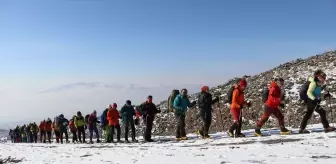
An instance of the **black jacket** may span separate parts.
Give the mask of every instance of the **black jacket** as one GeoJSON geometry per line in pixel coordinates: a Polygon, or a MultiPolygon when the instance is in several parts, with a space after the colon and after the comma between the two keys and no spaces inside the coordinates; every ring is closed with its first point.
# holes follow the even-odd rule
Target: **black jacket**
{"type": "Polygon", "coordinates": [[[212,112],[212,104],[217,103],[215,102],[219,101],[219,98],[217,98],[213,100],[212,99],[212,95],[209,93],[205,92],[201,92],[199,95],[198,100],[198,106],[201,110],[201,112],[205,112],[210,113],[212,112]]]}
{"type": "Polygon", "coordinates": [[[157,109],[156,105],[154,103],[150,103],[146,102],[142,104],[141,103],[140,107],[139,107],[142,114],[143,115],[149,115],[151,116],[157,114],[155,113],[160,113],[161,111],[157,109]]]}

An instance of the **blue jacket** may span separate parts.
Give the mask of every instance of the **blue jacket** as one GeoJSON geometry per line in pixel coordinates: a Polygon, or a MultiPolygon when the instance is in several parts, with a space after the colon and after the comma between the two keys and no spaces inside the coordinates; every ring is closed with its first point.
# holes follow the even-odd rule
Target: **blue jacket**
{"type": "Polygon", "coordinates": [[[173,104],[175,110],[175,114],[185,116],[186,114],[187,109],[188,111],[188,107],[191,107],[191,104],[188,98],[184,97],[181,94],[177,96],[176,97],[173,104]]]}

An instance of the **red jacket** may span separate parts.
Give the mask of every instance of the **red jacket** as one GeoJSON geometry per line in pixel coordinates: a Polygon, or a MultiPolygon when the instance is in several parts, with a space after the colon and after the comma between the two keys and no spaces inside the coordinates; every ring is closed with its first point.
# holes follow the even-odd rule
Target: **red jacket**
{"type": "Polygon", "coordinates": [[[277,82],[272,81],[270,85],[269,93],[268,98],[266,102],[266,106],[270,108],[278,108],[281,103],[281,91],[280,87],[275,83],[277,82]]]}
{"type": "Polygon", "coordinates": [[[69,125],[71,132],[77,132],[77,128],[75,127],[74,120],[70,120],[69,125]]]}
{"type": "Polygon", "coordinates": [[[115,126],[119,124],[119,120],[120,116],[118,110],[116,109],[109,109],[107,113],[107,117],[108,123],[110,126],[115,126]]]}
{"type": "Polygon", "coordinates": [[[43,121],[42,121],[39,126],[39,130],[41,131],[45,131],[46,123],[43,121]]]}
{"type": "Polygon", "coordinates": [[[46,122],[45,125],[45,131],[47,132],[51,132],[52,130],[52,122],[46,122]]]}

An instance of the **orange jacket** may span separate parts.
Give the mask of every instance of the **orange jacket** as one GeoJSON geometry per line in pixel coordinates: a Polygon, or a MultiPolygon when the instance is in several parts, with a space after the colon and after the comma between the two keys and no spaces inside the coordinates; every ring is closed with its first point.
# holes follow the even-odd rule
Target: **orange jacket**
{"type": "Polygon", "coordinates": [[[45,122],[41,122],[39,126],[39,130],[41,131],[45,131],[46,122],[45,124],[45,122]]]}
{"type": "Polygon", "coordinates": [[[45,131],[50,132],[52,131],[52,123],[50,122],[48,123],[47,121],[45,124],[45,131]]]}
{"type": "Polygon", "coordinates": [[[239,87],[240,86],[235,86],[235,88],[233,92],[232,100],[231,109],[238,109],[242,108],[244,104],[246,104],[244,96],[244,92],[242,92],[239,87]]]}
{"type": "Polygon", "coordinates": [[[118,125],[120,116],[118,110],[116,109],[109,109],[107,113],[107,119],[110,126],[114,126],[118,125]]]}

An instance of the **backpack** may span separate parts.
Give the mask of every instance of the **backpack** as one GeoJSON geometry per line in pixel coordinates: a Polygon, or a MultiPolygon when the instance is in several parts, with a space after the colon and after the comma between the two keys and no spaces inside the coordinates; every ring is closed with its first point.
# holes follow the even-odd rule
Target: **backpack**
{"type": "Polygon", "coordinates": [[[90,123],[89,122],[89,118],[90,116],[88,113],[85,117],[85,119],[84,119],[86,124],[90,123]]]}
{"type": "Polygon", "coordinates": [[[105,109],[100,117],[101,123],[101,124],[104,128],[107,124],[107,118],[106,120],[108,109],[105,109]]]}
{"type": "Polygon", "coordinates": [[[173,104],[176,97],[176,96],[180,94],[179,90],[172,90],[171,94],[168,99],[168,108],[170,112],[174,112],[174,109],[173,104]]]}
{"type": "Polygon", "coordinates": [[[269,88],[267,87],[263,89],[262,98],[262,102],[265,103],[266,103],[267,99],[268,101],[269,92],[269,88]]]}
{"type": "Polygon", "coordinates": [[[308,81],[302,85],[299,91],[299,95],[301,100],[306,101],[308,98],[307,92],[310,84],[310,81],[308,81]]]}
{"type": "Polygon", "coordinates": [[[55,119],[55,126],[58,127],[59,127],[60,120],[59,116],[56,116],[55,119]]]}
{"type": "Polygon", "coordinates": [[[233,85],[228,91],[227,94],[228,98],[225,103],[227,103],[232,104],[233,92],[235,88],[234,87],[233,85]]]}

